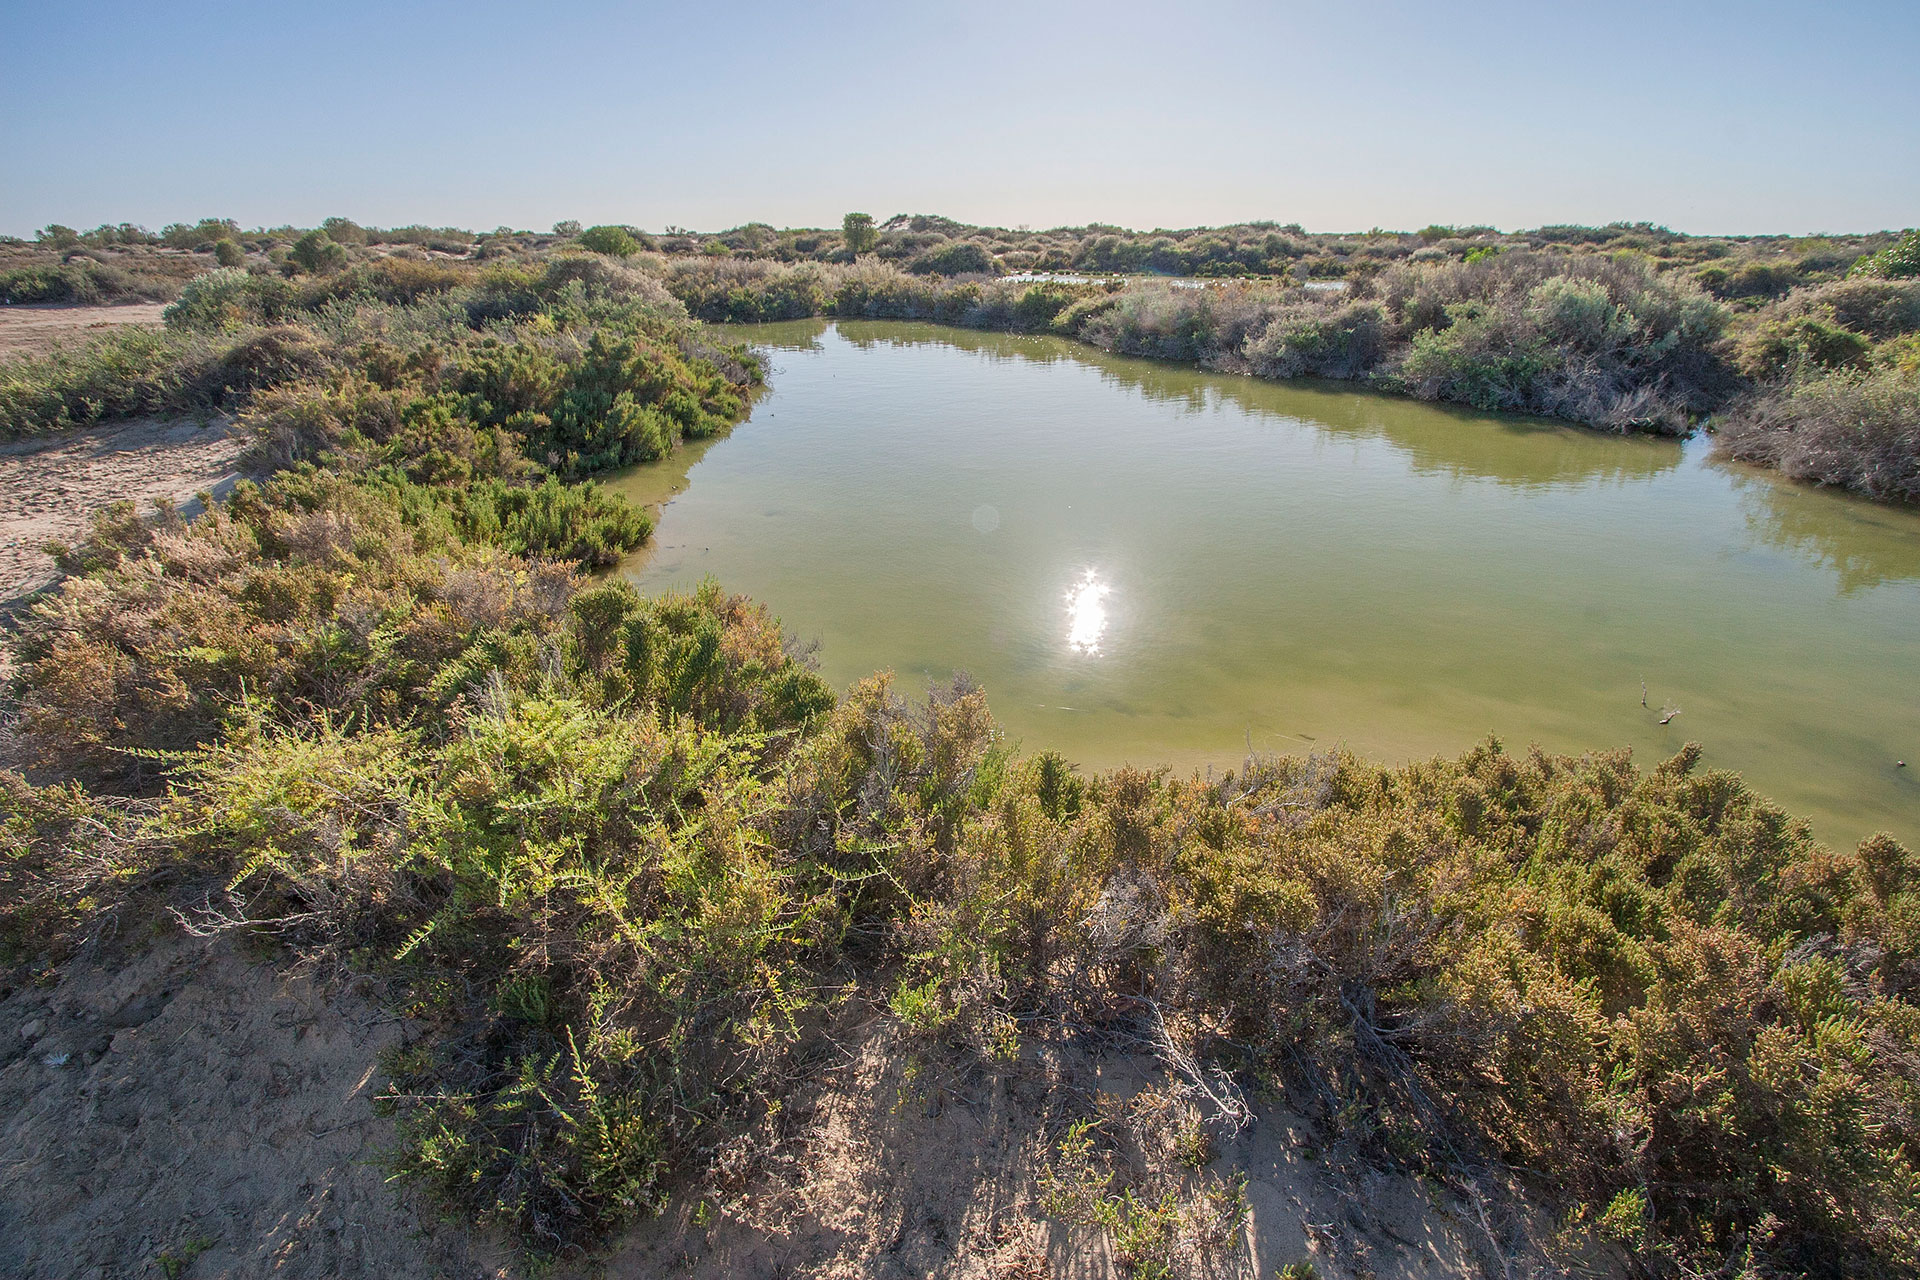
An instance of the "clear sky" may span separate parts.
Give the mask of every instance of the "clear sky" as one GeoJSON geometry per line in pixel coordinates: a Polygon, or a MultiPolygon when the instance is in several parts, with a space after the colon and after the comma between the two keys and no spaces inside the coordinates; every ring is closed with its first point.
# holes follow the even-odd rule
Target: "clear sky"
{"type": "Polygon", "coordinates": [[[560,218],[718,229],[757,219],[784,226],[836,224],[843,211],[942,213],[969,222],[1040,227],[1102,220],[1140,228],[1270,219],[1322,230],[1649,220],[1684,230],[1747,233],[1898,228],[1920,223],[1920,0],[1552,3],[1049,3],[493,3],[160,3],[0,0],[0,232],[24,235],[47,223],[168,222],[229,215],[245,225],[310,224],[336,213],[367,223],[544,228],[560,218]]]}

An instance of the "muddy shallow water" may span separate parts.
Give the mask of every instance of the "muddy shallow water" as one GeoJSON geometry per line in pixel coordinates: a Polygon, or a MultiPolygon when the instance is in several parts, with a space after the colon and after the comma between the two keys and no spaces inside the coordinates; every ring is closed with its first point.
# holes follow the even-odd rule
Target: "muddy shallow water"
{"type": "Polygon", "coordinates": [[[801,322],[732,329],[771,350],[770,390],[730,436],[618,482],[639,499],[666,502],[653,545],[625,568],[645,591],[690,586],[707,574],[767,602],[797,636],[819,640],[822,672],[836,685],[890,667],[908,692],[963,669],[986,687],[999,722],[1026,748],[1054,747],[1086,765],[1235,766],[1248,747],[1291,753],[1339,744],[1388,761],[1461,750],[1487,735],[1569,751],[1627,745],[1648,765],[1691,740],[1840,843],[1880,828],[1920,839],[1920,517],[1709,462],[1708,443],[1630,439],[1443,408],[1334,386],[1272,383],[1111,356],[1067,340],[977,333],[909,322],[801,322]]]}

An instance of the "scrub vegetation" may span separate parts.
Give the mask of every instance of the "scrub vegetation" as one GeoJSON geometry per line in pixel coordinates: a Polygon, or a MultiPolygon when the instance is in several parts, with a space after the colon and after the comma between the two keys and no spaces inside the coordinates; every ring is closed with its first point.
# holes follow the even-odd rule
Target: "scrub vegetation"
{"type": "Polygon", "coordinates": [[[1729,456],[1893,502],[1920,499],[1920,233],[1800,237],[1690,237],[1648,224],[1543,227],[1509,234],[1478,226],[1328,235],[1271,223],[1142,233],[1101,225],[1040,231],[971,227],[938,217],[848,215],[839,228],[781,230],[756,222],[715,234],[560,223],[549,233],[370,228],[336,217],[318,227],[248,230],[213,217],[151,233],[137,227],[45,228],[33,243],[0,243],[0,293],[16,302],[176,299],[192,323],[164,334],[129,332],[46,357],[0,364],[0,435],[19,435],[132,413],[235,408],[265,385],[305,375],[261,328],[267,350],[240,349],[226,340],[235,324],[271,327],[287,317],[339,343],[359,337],[328,326],[365,302],[430,308],[460,299],[475,329],[521,312],[574,277],[663,303],[662,287],[696,319],[741,322],[822,316],[924,319],[995,330],[1057,332],[1113,350],[1260,376],[1356,379],[1396,393],[1566,419],[1601,429],[1679,434],[1707,425],[1729,456]],[[241,304],[191,280],[223,271],[252,279],[241,304]]]}
{"type": "MultiPolygon", "coordinates": [[[[1909,287],[1877,273],[1792,291],[1746,316],[1644,250],[1517,248],[1466,262],[1441,235],[1340,297],[1262,281],[1204,289],[940,277],[877,260],[847,264],[719,254],[555,248],[546,237],[479,237],[473,263],[405,257],[351,223],[326,229],[319,269],[214,268],[183,287],[163,329],[8,368],[0,397],[10,435],[140,411],[233,411],[263,474],[193,521],[112,508],[59,559],[71,576],[17,622],[0,773],[0,958],[19,975],[48,975],[83,947],[157,926],[245,934],[284,965],[321,961],[383,979],[421,1034],[386,1064],[398,1173],[463,1218],[497,1225],[546,1258],[590,1251],[696,1182],[813,1071],[829,1019],[855,1002],[882,1009],[928,1053],[1003,1058],[1036,1034],[1119,1033],[1183,1066],[1195,1105],[1223,1126],[1253,1088],[1283,1094],[1333,1140],[1461,1189],[1505,1240],[1528,1202],[1552,1207],[1564,1249],[1617,1248],[1647,1275],[1907,1276],[1920,1259],[1920,859],[1884,835],[1841,853],[1690,750],[1645,772],[1619,752],[1567,758],[1485,744],[1459,758],[1385,769],[1344,754],[1252,759],[1229,777],[1077,772],[1058,756],[1015,754],[964,679],[913,702],[878,675],[835,697],[764,608],[714,586],[653,599],[586,573],[646,536],[645,516],[590,480],[740,418],[759,368],[686,317],[754,306],[940,318],[1075,333],[1118,348],[1286,375],[1393,376],[1413,391],[1669,428],[1718,402],[1764,324],[1822,324],[1892,344],[1911,328],[1909,287]]],[[[1066,1133],[1048,1200],[1064,1219],[1102,1224],[1139,1275],[1195,1227],[1177,1206],[1109,1193],[1082,1125],[1066,1133]]],[[[1842,394],[1878,395],[1879,368],[1792,374],[1790,436],[1842,394]]],[[[1223,1189],[1206,1232],[1242,1211],[1223,1189]]]]}

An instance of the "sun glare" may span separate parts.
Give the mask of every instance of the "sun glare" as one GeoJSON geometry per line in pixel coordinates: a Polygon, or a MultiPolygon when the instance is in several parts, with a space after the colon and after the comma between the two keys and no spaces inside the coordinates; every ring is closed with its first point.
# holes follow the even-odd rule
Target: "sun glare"
{"type": "Polygon", "coordinates": [[[1069,624],[1068,647],[1075,653],[1098,654],[1108,619],[1103,601],[1110,591],[1110,587],[1099,580],[1095,571],[1089,568],[1083,578],[1069,589],[1066,595],[1069,624]]]}

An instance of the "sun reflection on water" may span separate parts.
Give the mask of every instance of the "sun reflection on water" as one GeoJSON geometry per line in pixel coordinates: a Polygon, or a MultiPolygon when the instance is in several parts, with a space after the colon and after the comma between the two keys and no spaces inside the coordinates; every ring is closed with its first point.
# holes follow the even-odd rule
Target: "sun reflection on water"
{"type": "Polygon", "coordinates": [[[1066,595],[1069,622],[1068,648],[1074,652],[1097,655],[1100,651],[1100,642],[1108,621],[1106,609],[1103,602],[1111,587],[1099,581],[1095,570],[1089,569],[1081,580],[1069,589],[1066,595]]]}

